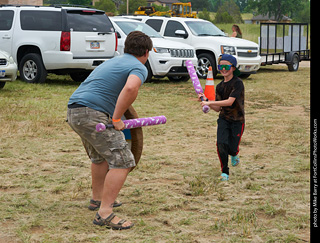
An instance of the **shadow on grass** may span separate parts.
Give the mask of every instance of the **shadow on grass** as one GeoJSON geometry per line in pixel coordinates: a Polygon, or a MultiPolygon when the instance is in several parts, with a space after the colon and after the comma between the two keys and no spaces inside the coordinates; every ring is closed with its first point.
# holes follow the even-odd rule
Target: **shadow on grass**
{"type": "Polygon", "coordinates": [[[278,73],[289,72],[288,68],[286,67],[288,66],[282,66],[278,65],[274,66],[273,65],[269,65],[267,66],[262,66],[258,71],[258,73],[278,73]],[[281,67],[281,69],[279,68],[274,68],[277,67],[281,67]]]}
{"type": "Polygon", "coordinates": [[[72,80],[68,75],[59,75],[49,74],[46,79],[45,84],[51,85],[74,86],[78,86],[82,83],[81,82],[77,82],[72,80]]]}
{"type": "Polygon", "coordinates": [[[171,81],[167,78],[156,78],[154,77],[149,81],[146,83],[159,84],[175,84],[184,83],[188,81],[171,81]]]}

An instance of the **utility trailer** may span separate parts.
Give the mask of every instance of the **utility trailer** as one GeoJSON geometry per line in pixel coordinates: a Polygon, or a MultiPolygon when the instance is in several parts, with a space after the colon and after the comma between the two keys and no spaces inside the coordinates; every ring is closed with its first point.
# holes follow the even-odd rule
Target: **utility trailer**
{"type": "Polygon", "coordinates": [[[260,23],[260,33],[259,42],[261,61],[261,66],[283,63],[287,64],[289,71],[297,71],[299,67],[299,62],[303,60],[310,60],[310,51],[308,48],[308,39],[309,33],[308,24],[304,23],[260,23]]]}

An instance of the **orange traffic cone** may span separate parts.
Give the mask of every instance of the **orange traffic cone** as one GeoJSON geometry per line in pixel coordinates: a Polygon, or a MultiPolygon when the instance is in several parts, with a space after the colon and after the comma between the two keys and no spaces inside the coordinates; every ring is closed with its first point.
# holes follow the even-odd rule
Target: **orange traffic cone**
{"type": "Polygon", "coordinates": [[[210,65],[208,72],[206,82],[204,94],[208,99],[214,101],[215,99],[215,91],[213,75],[212,68],[210,65]]]}

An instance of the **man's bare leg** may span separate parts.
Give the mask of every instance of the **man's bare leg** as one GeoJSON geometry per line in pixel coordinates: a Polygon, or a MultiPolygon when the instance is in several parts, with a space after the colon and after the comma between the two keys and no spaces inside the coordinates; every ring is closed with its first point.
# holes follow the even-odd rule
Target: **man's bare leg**
{"type": "MultiPolygon", "coordinates": [[[[129,169],[113,169],[109,170],[109,171],[105,177],[104,186],[102,196],[102,200],[100,208],[98,212],[101,218],[107,218],[112,212],[113,208],[113,204],[119,193],[119,192],[123,185],[131,168],[127,168],[129,169]]],[[[122,219],[116,217],[111,221],[116,224],[122,219]]],[[[123,224],[123,228],[131,225],[131,222],[128,221],[123,224]]]]}
{"type": "Polygon", "coordinates": [[[102,196],[105,178],[109,168],[107,161],[105,161],[98,164],[92,163],[91,165],[92,185],[92,199],[98,201],[96,200],[100,201],[102,200],[102,196]]]}

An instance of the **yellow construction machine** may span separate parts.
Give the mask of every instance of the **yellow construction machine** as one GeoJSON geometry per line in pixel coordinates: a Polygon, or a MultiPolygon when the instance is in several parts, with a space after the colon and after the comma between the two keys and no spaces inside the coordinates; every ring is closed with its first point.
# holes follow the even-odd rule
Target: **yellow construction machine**
{"type": "Polygon", "coordinates": [[[171,15],[174,17],[184,17],[193,18],[197,18],[196,12],[192,12],[191,2],[187,2],[189,3],[173,3],[171,7],[171,15]]]}
{"type": "Polygon", "coordinates": [[[180,17],[197,18],[196,12],[192,12],[191,2],[187,2],[189,3],[173,3],[171,7],[171,10],[162,12],[160,11],[155,11],[155,8],[153,7],[148,7],[140,6],[138,9],[134,14],[139,15],[158,16],[165,16],[180,17]]]}
{"type": "Polygon", "coordinates": [[[154,7],[150,7],[140,6],[137,11],[134,12],[135,15],[148,15],[148,16],[156,12],[154,7]]]}

